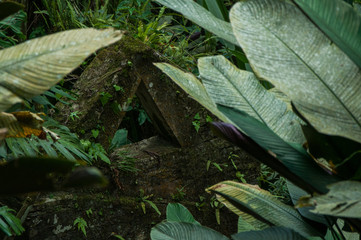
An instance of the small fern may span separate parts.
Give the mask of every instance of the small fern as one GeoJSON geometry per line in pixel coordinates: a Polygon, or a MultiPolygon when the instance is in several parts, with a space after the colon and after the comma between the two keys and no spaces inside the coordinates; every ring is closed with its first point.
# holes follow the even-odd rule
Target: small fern
{"type": "Polygon", "coordinates": [[[5,206],[1,207],[0,208],[0,230],[4,232],[7,236],[19,235],[26,230],[22,227],[20,219],[19,219],[12,213],[16,211],[5,206]]]}

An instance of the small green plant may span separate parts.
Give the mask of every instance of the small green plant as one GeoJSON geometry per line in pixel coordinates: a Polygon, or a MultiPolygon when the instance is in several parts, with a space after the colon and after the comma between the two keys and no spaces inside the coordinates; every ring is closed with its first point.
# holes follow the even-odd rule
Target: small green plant
{"type": "Polygon", "coordinates": [[[22,30],[22,26],[26,20],[27,16],[28,15],[22,10],[17,13],[6,18],[1,21],[0,22],[0,49],[3,48],[9,47],[14,45],[21,41],[23,41],[26,39],[26,35],[23,34],[22,30]]]}
{"type": "Polygon", "coordinates": [[[89,219],[90,217],[93,213],[92,209],[90,207],[87,211],[86,209],[86,213],[88,217],[89,219]]]}
{"type": "Polygon", "coordinates": [[[220,225],[220,209],[225,206],[223,205],[225,204],[223,204],[217,200],[218,199],[214,196],[212,196],[210,200],[210,203],[211,207],[215,209],[215,214],[218,225],[220,225]]]}
{"type": "Polygon", "coordinates": [[[22,227],[20,219],[18,219],[13,213],[16,211],[6,206],[2,206],[1,208],[0,206],[0,230],[6,234],[7,236],[11,236],[15,235],[19,236],[23,232],[26,230],[22,227]]]}
{"type": "Polygon", "coordinates": [[[142,189],[140,189],[140,196],[138,197],[138,201],[139,201],[144,214],[146,214],[146,203],[147,203],[157,212],[160,217],[161,213],[158,208],[149,198],[153,197],[153,194],[147,195],[145,197],[144,190],[142,189]]]}
{"type": "Polygon", "coordinates": [[[273,195],[279,198],[282,202],[287,203],[291,203],[291,199],[287,186],[286,180],[284,177],[280,176],[278,172],[275,171],[263,164],[261,166],[261,170],[259,178],[258,177],[259,184],[262,188],[267,190],[273,195]]]}
{"type": "Polygon", "coordinates": [[[106,151],[101,144],[97,143],[91,142],[88,140],[82,140],[80,141],[85,150],[88,154],[91,159],[99,160],[97,159],[99,159],[109,164],[110,164],[110,160],[107,156],[107,152],[106,151]]]}
{"type": "Polygon", "coordinates": [[[105,106],[113,96],[110,94],[106,92],[100,92],[100,100],[103,106],[105,106]]]}
{"type": "Polygon", "coordinates": [[[113,151],[112,150],[120,147],[129,143],[130,143],[128,139],[127,138],[128,134],[128,130],[124,128],[116,131],[112,140],[111,141],[110,148],[109,146],[109,151],[113,151]]]}
{"type": "Polygon", "coordinates": [[[71,112],[69,116],[69,118],[73,121],[75,121],[76,118],[79,119],[79,115],[82,113],[79,111],[73,111],[75,112],[71,112]]]}
{"type": "Polygon", "coordinates": [[[96,139],[97,138],[99,134],[99,130],[97,129],[92,129],[91,132],[92,132],[92,136],[96,139]]]}
{"type": "Polygon", "coordinates": [[[86,229],[88,226],[86,220],[81,217],[79,217],[75,219],[73,225],[73,226],[77,226],[78,230],[79,231],[83,231],[81,232],[85,235],[83,236],[87,236],[86,229]]]}
{"type": "Polygon", "coordinates": [[[207,115],[206,118],[206,122],[209,123],[213,122],[213,120],[211,116],[207,115]]]}
{"type": "Polygon", "coordinates": [[[200,128],[200,121],[201,117],[200,117],[199,113],[196,113],[196,114],[193,118],[192,124],[194,127],[197,133],[198,133],[198,132],[200,128]]]}
{"type": "Polygon", "coordinates": [[[234,161],[235,159],[239,159],[240,157],[236,154],[235,154],[232,152],[231,152],[228,157],[228,160],[230,160],[232,164],[232,165],[236,171],[236,175],[237,179],[238,179],[243,183],[247,183],[247,182],[244,177],[245,175],[243,174],[239,171],[238,170],[237,166],[234,161]]]}
{"type": "Polygon", "coordinates": [[[124,88],[115,84],[113,86],[116,92],[117,91],[118,92],[119,90],[122,94],[123,93],[125,92],[124,88]]]}
{"type": "Polygon", "coordinates": [[[209,160],[207,161],[206,170],[208,171],[211,165],[211,164],[215,167],[221,172],[223,172],[223,168],[225,168],[229,166],[226,164],[219,164],[215,162],[213,162],[209,160]]]}
{"type": "Polygon", "coordinates": [[[122,171],[126,172],[130,172],[134,173],[140,170],[135,167],[137,159],[137,158],[130,156],[128,152],[124,151],[120,151],[119,150],[118,155],[120,158],[117,162],[117,168],[122,171]]]}
{"type": "Polygon", "coordinates": [[[199,196],[199,202],[196,202],[195,205],[199,211],[200,210],[202,210],[200,209],[206,205],[206,200],[205,202],[206,198],[203,196],[199,196]]]}
{"type": "Polygon", "coordinates": [[[184,187],[180,187],[182,188],[176,188],[177,192],[173,194],[171,194],[171,196],[174,201],[179,201],[177,202],[184,200],[184,199],[186,195],[185,190],[184,192],[184,187]]]}

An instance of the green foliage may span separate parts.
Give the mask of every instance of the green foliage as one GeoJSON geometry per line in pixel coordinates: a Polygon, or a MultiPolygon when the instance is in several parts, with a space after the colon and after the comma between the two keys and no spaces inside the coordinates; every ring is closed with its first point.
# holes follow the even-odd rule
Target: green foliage
{"type": "Polygon", "coordinates": [[[62,157],[66,158],[70,160],[81,159],[90,163],[91,159],[90,158],[81,144],[79,144],[79,140],[77,136],[73,133],[71,133],[69,129],[50,118],[46,118],[46,120],[43,125],[49,132],[45,139],[42,139],[33,135],[28,138],[5,138],[5,144],[0,145],[0,158],[8,160],[14,159],[25,156],[41,156],[58,157],[62,157]]]}
{"type": "MultiPolygon", "coordinates": [[[[349,57],[351,53],[356,55],[358,51],[351,51],[359,42],[359,25],[353,25],[360,17],[350,6],[336,0],[329,6],[327,2],[296,1],[314,21],[313,23],[290,1],[252,0],[238,2],[230,11],[231,30],[225,21],[220,22],[192,1],[182,0],[173,1],[159,0],[159,2],[180,12],[193,21],[210,31],[242,48],[247,56],[254,73],[239,70],[222,56],[200,58],[198,62],[201,82],[194,76],[166,64],[155,64],[195,99],[220,119],[228,123],[214,123],[214,131],[222,137],[236,144],[255,157],[278,172],[300,188],[290,188],[291,197],[304,190],[311,194],[321,194],[319,198],[308,198],[307,205],[317,200],[322,205],[319,210],[313,212],[327,215],[359,218],[351,221],[356,230],[361,232],[360,214],[354,210],[354,216],[340,205],[350,207],[349,203],[358,204],[357,195],[361,188],[350,181],[340,181],[352,178],[357,179],[360,163],[356,161],[360,147],[360,139],[358,135],[361,121],[359,112],[360,90],[357,86],[361,79],[359,68],[349,57]],[[266,90],[258,79],[266,80],[273,85],[275,89],[266,90]],[[319,29],[319,27],[325,31],[345,52],[336,47],[319,29]],[[334,199],[333,212],[321,203],[328,202],[330,198],[334,199]],[[334,171],[330,174],[320,167],[326,162],[328,168],[334,171]],[[332,188],[328,195],[321,195],[327,192],[327,188],[332,188]],[[342,174],[351,171],[352,175],[342,174]],[[343,146],[334,150],[334,146],[343,146]],[[337,184],[344,184],[339,189],[337,184]],[[238,43],[233,41],[233,37],[237,39],[238,43]],[[342,165],[331,165],[335,162],[342,165]],[[335,87],[343,85],[347,88],[335,87]],[[307,141],[308,145],[302,145],[307,141]]],[[[238,213],[243,212],[242,219],[256,228],[263,225],[287,226],[305,237],[320,235],[313,228],[303,221],[300,214],[262,191],[243,184],[223,182],[211,188],[226,206],[238,213]],[[289,225],[295,220],[299,223],[289,225]]],[[[288,229],[278,228],[247,234],[251,239],[270,234],[289,239],[303,239],[288,229]]],[[[174,234],[179,231],[189,232],[186,226],[167,226],[174,229],[174,234]]],[[[335,237],[343,233],[335,229],[328,223],[329,229],[335,237]]],[[[316,219],[306,210],[300,212],[307,218],[316,219]]],[[[240,239],[238,235],[232,239],[240,239]]]]}
{"type": "Polygon", "coordinates": [[[142,189],[140,189],[140,196],[138,197],[138,201],[139,201],[144,214],[146,214],[146,203],[150,205],[152,209],[154,209],[159,216],[161,215],[161,213],[156,205],[153,201],[149,200],[149,198],[153,197],[153,194],[147,195],[144,194],[144,190],[142,189]]]}
{"type": "Polygon", "coordinates": [[[361,214],[360,202],[361,196],[361,183],[354,181],[343,181],[327,186],[330,190],[327,194],[313,197],[309,196],[301,198],[298,204],[298,207],[311,206],[316,206],[311,212],[319,214],[329,215],[341,217],[345,217],[358,218],[361,214]]]}
{"type": "Polygon", "coordinates": [[[26,20],[27,14],[23,11],[19,11],[19,12],[0,21],[0,49],[12,46],[26,39],[26,37],[23,33],[22,30],[24,23],[26,20]]]}
{"type": "Polygon", "coordinates": [[[151,231],[151,240],[168,240],[172,239],[183,240],[230,240],[226,236],[211,229],[200,225],[190,223],[178,222],[166,222],[156,225],[151,231]]]}
{"type": "Polygon", "coordinates": [[[200,117],[198,112],[193,118],[193,119],[192,123],[197,133],[198,133],[198,132],[200,128],[200,117]]]}
{"type": "Polygon", "coordinates": [[[88,140],[80,140],[81,144],[84,148],[84,151],[89,155],[89,159],[91,159],[91,161],[98,160],[100,159],[106,163],[110,164],[110,160],[107,156],[107,152],[106,151],[101,144],[92,142],[88,140]]]}
{"type": "Polygon", "coordinates": [[[352,5],[343,3],[339,0],[332,0],[330,1],[322,0],[314,2],[303,0],[296,0],[296,2],[301,8],[322,30],[333,42],[337,45],[361,68],[361,44],[359,40],[361,39],[361,17],[352,7],[352,5]],[[344,29],[341,32],[340,29],[344,29]]]}
{"type": "Polygon", "coordinates": [[[77,226],[79,232],[80,231],[84,234],[85,238],[87,236],[86,229],[88,226],[86,220],[81,217],[79,217],[75,219],[73,223],[73,226],[77,226]]]}
{"type": "Polygon", "coordinates": [[[5,206],[1,206],[3,207],[0,207],[0,230],[4,232],[7,236],[20,235],[22,235],[20,234],[26,230],[22,227],[20,219],[19,219],[12,213],[16,211],[5,206]]]}
{"type": "MultiPolygon", "coordinates": [[[[129,143],[129,141],[127,139],[128,134],[128,130],[124,129],[120,129],[116,131],[110,145],[109,150],[112,151],[112,150],[120,147],[129,143]]],[[[144,123],[144,122],[139,122],[140,125],[144,123]]],[[[143,119],[141,120],[143,121],[143,119]]]]}
{"type": "Polygon", "coordinates": [[[289,204],[291,201],[286,182],[285,178],[280,176],[279,173],[262,164],[261,167],[261,173],[258,179],[260,187],[267,190],[273,195],[280,199],[283,203],[289,204]]]}
{"type": "Polygon", "coordinates": [[[20,10],[24,8],[24,5],[16,2],[10,1],[4,1],[0,2],[0,21],[9,16],[14,14],[20,10]]]}
{"type": "Polygon", "coordinates": [[[194,219],[194,218],[187,208],[182,205],[178,203],[171,203],[167,205],[166,212],[166,217],[167,221],[182,222],[186,222],[190,223],[199,224],[200,226],[200,223],[194,219]]]}
{"type": "Polygon", "coordinates": [[[11,48],[7,48],[0,51],[0,75],[2,76],[0,82],[1,85],[0,90],[0,111],[4,111],[17,103],[23,102],[21,98],[30,98],[40,94],[52,87],[56,83],[60,81],[64,76],[75,69],[87,57],[94,51],[109,44],[114,43],[122,37],[122,33],[111,29],[106,30],[84,29],[71,30],[31,40],[11,48]],[[42,74],[36,75],[35,73],[45,72],[48,74],[42,74]],[[73,51],[76,49],[81,49],[81,51],[73,51]],[[28,51],[23,51],[24,47],[28,51]]]}
{"type": "Polygon", "coordinates": [[[101,97],[100,96],[100,100],[103,106],[109,102],[109,101],[113,96],[110,94],[106,92],[101,92],[99,93],[101,97]]]}
{"type": "Polygon", "coordinates": [[[129,155],[129,153],[125,151],[118,151],[119,160],[117,160],[117,168],[125,172],[133,172],[133,173],[138,171],[140,170],[136,168],[136,164],[137,158],[134,157],[129,155]]]}
{"type": "Polygon", "coordinates": [[[182,191],[184,190],[184,187],[180,187],[182,188],[176,188],[176,193],[172,193],[171,196],[174,201],[179,201],[177,202],[184,200],[185,196],[186,196],[186,192],[182,191]]]}
{"type": "MultiPolygon", "coordinates": [[[[12,160],[0,164],[0,194],[15,194],[40,191],[53,191],[68,187],[84,186],[105,181],[100,171],[94,168],[81,168],[71,172],[76,163],[73,154],[85,160],[88,158],[79,145],[79,140],[67,128],[56,123],[50,119],[44,124],[38,115],[26,111],[24,115],[8,114],[3,112],[17,103],[23,102],[23,98],[29,99],[48,90],[53,85],[78,66],[88,56],[93,52],[120,39],[121,34],[112,30],[99,31],[92,29],[85,29],[59,33],[54,35],[32,40],[22,44],[0,51],[0,111],[1,115],[0,128],[7,130],[14,136],[26,136],[17,138],[6,138],[6,145],[1,144],[1,157],[12,160]],[[40,131],[39,138],[31,135],[35,130],[40,131]],[[39,155],[47,155],[54,158],[40,158],[39,155]],[[55,158],[58,154],[68,159],[55,158]],[[14,116],[23,116],[25,119],[18,119],[14,116]],[[35,156],[30,158],[20,156],[35,156]]],[[[24,230],[19,220],[13,216],[10,209],[3,206],[0,210],[0,229],[10,236],[14,233],[18,236],[24,230]]],[[[3,11],[3,6],[10,12],[20,5],[15,4],[5,5],[1,2],[1,18],[2,22],[0,27],[8,26],[21,37],[25,39],[20,31],[20,27],[26,16],[22,11],[13,18],[2,19],[6,15],[3,11]],[[12,10],[7,7],[16,6],[12,10]],[[14,18],[14,22],[9,21],[14,18]]],[[[61,100],[59,95],[64,96],[68,94],[58,88],[54,87],[51,92],[47,92],[45,95],[61,100]]],[[[85,230],[86,222],[77,219],[74,223],[86,234],[85,230]]],[[[45,101],[45,105],[54,106],[45,97],[27,101],[45,101]]],[[[0,138],[1,143],[6,134],[0,138]]],[[[12,39],[4,35],[8,41],[12,39]]]]}

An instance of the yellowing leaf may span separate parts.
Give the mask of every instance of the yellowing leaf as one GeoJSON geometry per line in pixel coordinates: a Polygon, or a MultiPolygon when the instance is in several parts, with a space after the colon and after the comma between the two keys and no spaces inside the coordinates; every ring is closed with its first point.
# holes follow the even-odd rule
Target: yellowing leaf
{"type": "Polygon", "coordinates": [[[42,128],[42,125],[44,121],[40,116],[45,114],[39,112],[38,114],[32,113],[28,111],[19,111],[21,112],[8,113],[0,112],[0,128],[4,128],[8,129],[8,133],[5,137],[29,137],[33,134],[39,137],[43,134],[45,134],[42,128]]]}

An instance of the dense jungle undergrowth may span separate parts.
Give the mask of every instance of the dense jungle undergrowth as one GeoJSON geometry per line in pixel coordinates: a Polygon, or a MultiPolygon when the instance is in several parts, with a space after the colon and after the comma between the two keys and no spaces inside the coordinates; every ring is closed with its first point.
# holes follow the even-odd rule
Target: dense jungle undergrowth
{"type": "Polygon", "coordinates": [[[361,87],[361,6],[359,0],[153,0],[55,0],[17,1],[0,1],[0,239],[17,239],[244,239],[361,239],[361,87]],[[71,224],[59,225],[65,218],[71,224]],[[222,138],[237,146],[228,145],[222,138]]]}

